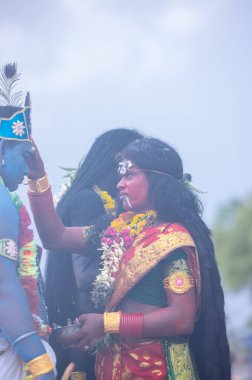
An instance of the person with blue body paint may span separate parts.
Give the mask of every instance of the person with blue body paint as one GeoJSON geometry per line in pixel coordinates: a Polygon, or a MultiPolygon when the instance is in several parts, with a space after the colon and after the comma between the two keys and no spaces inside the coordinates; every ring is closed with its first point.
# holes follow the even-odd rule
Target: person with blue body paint
{"type": "Polygon", "coordinates": [[[30,221],[28,213],[18,196],[13,193],[28,173],[27,161],[34,150],[31,138],[30,107],[29,93],[27,95],[24,108],[19,104],[21,93],[12,94],[13,88],[20,76],[17,72],[15,64],[8,64],[2,69],[0,77],[0,379],[9,380],[22,380],[26,379],[47,380],[55,380],[54,366],[55,355],[46,340],[50,329],[47,323],[46,311],[41,294],[42,286],[38,263],[38,250],[33,238],[33,233],[29,227],[30,221]]]}

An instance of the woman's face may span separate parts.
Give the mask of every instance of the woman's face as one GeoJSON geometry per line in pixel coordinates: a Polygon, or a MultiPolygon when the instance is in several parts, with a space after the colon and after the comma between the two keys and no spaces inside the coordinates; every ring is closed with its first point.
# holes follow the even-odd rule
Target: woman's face
{"type": "Polygon", "coordinates": [[[131,166],[126,168],[125,170],[121,170],[119,166],[119,170],[121,177],[121,179],[117,185],[121,201],[125,210],[131,210],[140,213],[145,212],[151,208],[149,197],[149,190],[148,181],[146,175],[137,166],[133,164],[129,161],[126,162],[130,162],[131,166]]]}
{"type": "Polygon", "coordinates": [[[15,191],[18,187],[18,185],[22,183],[24,176],[28,174],[27,160],[31,153],[32,144],[29,142],[20,142],[13,146],[9,146],[5,148],[4,158],[5,160],[5,167],[2,168],[2,177],[6,187],[11,191],[15,191]]]}

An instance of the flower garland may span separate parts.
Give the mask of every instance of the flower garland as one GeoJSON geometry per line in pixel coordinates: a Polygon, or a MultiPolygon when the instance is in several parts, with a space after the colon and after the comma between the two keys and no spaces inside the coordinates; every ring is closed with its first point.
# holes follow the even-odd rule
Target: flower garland
{"type": "Polygon", "coordinates": [[[45,336],[52,331],[47,322],[47,315],[45,302],[43,296],[43,290],[42,279],[39,267],[38,256],[38,248],[34,240],[33,232],[29,227],[31,223],[30,217],[26,209],[19,196],[15,193],[10,195],[19,215],[19,237],[18,246],[22,248],[19,249],[18,267],[17,270],[21,284],[25,291],[29,300],[30,310],[40,336],[45,336]],[[46,319],[45,323],[39,315],[42,302],[43,312],[46,319]]]}
{"type": "Polygon", "coordinates": [[[77,170],[75,169],[69,168],[71,169],[65,168],[61,168],[64,170],[68,171],[68,174],[65,176],[63,177],[68,177],[68,181],[65,183],[61,185],[60,190],[59,192],[53,195],[53,197],[55,208],[59,202],[64,195],[68,190],[71,187],[72,183],[76,176],[77,170]]]}
{"type": "Polygon", "coordinates": [[[115,217],[116,213],[116,204],[115,199],[114,199],[109,195],[107,191],[101,190],[96,184],[95,186],[94,184],[93,189],[100,197],[103,203],[104,208],[107,215],[108,214],[110,216],[115,217]]]}
{"type": "Polygon", "coordinates": [[[157,215],[155,211],[151,210],[145,213],[136,215],[131,211],[120,214],[120,216],[112,222],[105,232],[101,240],[101,249],[103,253],[101,257],[102,263],[102,268],[100,269],[100,273],[96,278],[94,284],[94,288],[91,294],[91,298],[97,308],[106,304],[114,289],[114,284],[119,265],[124,253],[132,244],[136,236],[146,227],[156,224],[157,219],[157,215]]]}

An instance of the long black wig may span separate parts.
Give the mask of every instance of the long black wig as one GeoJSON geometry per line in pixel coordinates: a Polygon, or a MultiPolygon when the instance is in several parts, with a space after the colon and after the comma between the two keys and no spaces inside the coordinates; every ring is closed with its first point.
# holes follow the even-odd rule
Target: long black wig
{"type": "MultiPolygon", "coordinates": [[[[119,128],[105,132],[96,139],[83,161],[80,165],[77,174],[70,187],[59,202],[57,206],[57,211],[65,226],[71,226],[71,222],[69,219],[70,210],[72,203],[79,193],[85,189],[92,190],[93,185],[101,186],[103,190],[107,190],[113,197],[116,192],[116,185],[118,181],[117,164],[115,158],[116,155],[131,142],[143,136],[135,130],[124,128],[119,128]]],[[[50,323],[65,324],[68,318],[72,319],[76,317],[73,305],[76,291],[76,282],[74,277],[71,256],[67,253],[49,251],[46,268],[46,275],[45,292],[49,318],[50,323]]]]}

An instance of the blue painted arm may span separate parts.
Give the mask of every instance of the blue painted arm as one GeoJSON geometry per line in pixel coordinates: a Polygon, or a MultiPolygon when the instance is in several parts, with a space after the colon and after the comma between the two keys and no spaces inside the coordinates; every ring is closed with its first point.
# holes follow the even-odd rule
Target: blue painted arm
{"type": "MultiPolygon", "coordinates": [[[[18,277],[16,268],[17,262],[9,258],[0,255],[0,329],[5,338],[11,343],[16,339],[26,333],[35,330],[35,326],[31,315],[27,297],[21,285],[18,277]]],[[[19,221],[17,212],[7,191],[4,186],[0,185],[0,239],[11,239],[17,243],[19,228],[19,221]]],[[[40,355],[46,352],[40,337],[36,334],[26,338],[17,343],[15,347],[16,351],[23,361],[27,362],[40,355]]],[[[51,372],[52,377],[43,377],[39,377],[42,379],[56,379],[51,372]]]]}

